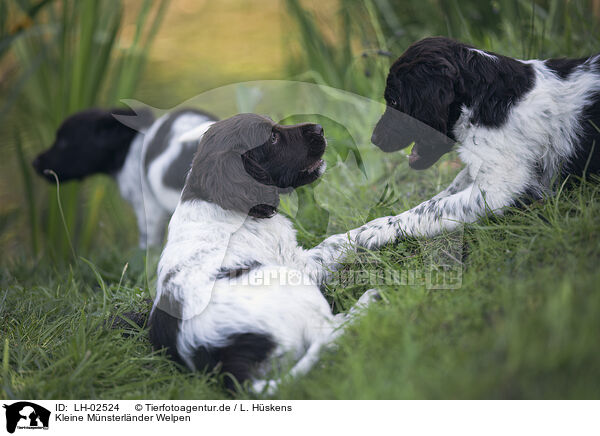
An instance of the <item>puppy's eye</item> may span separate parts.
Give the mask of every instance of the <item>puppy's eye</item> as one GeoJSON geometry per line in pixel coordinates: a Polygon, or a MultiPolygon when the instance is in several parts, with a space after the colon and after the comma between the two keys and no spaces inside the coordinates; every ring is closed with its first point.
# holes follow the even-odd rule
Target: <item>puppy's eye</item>
{"type": "Polygon", "coordinates": [[[397,101],[394,99],[390,99],[389,101],[389,105],[393,107],[396,107],[397,105],[397,101]]]}
{"type": "Polygon", "coordinates": [[[272,132],[270,138],[271,145],[272,144],[276,144],[279,140],[279,133],[275,132],[272,132]]]}

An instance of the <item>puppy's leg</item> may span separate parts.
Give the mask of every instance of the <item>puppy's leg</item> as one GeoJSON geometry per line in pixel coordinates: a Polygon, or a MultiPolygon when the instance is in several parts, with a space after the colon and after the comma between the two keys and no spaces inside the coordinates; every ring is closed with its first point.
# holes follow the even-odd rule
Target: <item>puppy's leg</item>
{"type": "MultiPolygon", "coordinates": [[[[484,215],[486,211],[486,196],[482,193],[473,192],[470,188],[454,194],[431,199],[414,208],[395,216],[378,218],[362,226],[355,234],[355,241],[358,246],[374,249],[393,242],[402,237],[429,237],[439,234],[444,230],[451,231],[466,223],[472,223],[484,215]]],[[[495,202],[497,206],[489,210],[496,210],[511,203],[509,199],[499,202],[495,202]]]]}
{"type": "Polygon", "coordinates": [[[335,316],[336,329],[332,335],[331,342],[341,335],[346,327],[353,322],[360,316],[363,315],[370,304],[381,299],[378,289],[371,289],[364,292],[362,296],[357,301],[350,309],[347,313],[339,314],[335,316]]]}
{"type": "Polygon", "coordinates": [[[363,294],[358,300],[352,307],[349,311],[346,317],[348,321],[353,321],[358,315],[362,315],[367,308],[372,303],[381,299],[380,292],[376,289],[369,289],[363,293],[363,294]]]}
{"type": "Polygon", "coordinates": [[[532,165],[521,161],[513,162],[509,169],[488,164],[482,163],[477,171],[468,171],[469,167],[463,169],[447,189],[433,198],[408,211],[395,216],[378,218],[357,229],[348,232],[349,238],[355,242],[357,246],[373,249],[392,242],[404,236],[415,237],[430,237],[446,231],[452,231],[461,225],[475,222],[487,214],[503,214],[503,209],[514,204],[516,199],[537,183],[532,177],[535,172],[532,165]],[[477,173],[476,181],[470,176],[477,173]]]}
{"type": "MultiPolygon", "coordinates": [[[[319,359],[321,349],[325,344],[325,342],[316,341],[312,343],[302,357],[292,368],[286,376],[295,377],[305,374],[314,366],[319,359]]],[[[277,389],[282,379],[277,379],[269,380],[261,379],[252,381],[251,389],[256,393],[260,393],[268,395],[273,395],[277,389]]]]}
{"type": "Polygon", "coordinates": [[[468,188],[473,182],[473,180],[470,175],[468,167],[465,167],[459,172],[455,178],[447,188],[436,195],[432,199],[437,199],[449,196],[468,188]]]}
{"type": "Polygon", "coordinates": [[[139,237],[138,238],[139,243],[138,244],[140,249],[144,249],[148,248],[147,235],[146,214],[142,204],[140,208],[135,208],[136,219],[138,228],[139,237]]]}
{"type": "MultiPolygon", "coordinates": [[[[356,246],[366,248],[376,248],[394,241],[399,237],[396,217],[378,218],[361,227],[342,234],[330,236],[321,243],[307,252],[307,259],[305,267],[305,272],[313,277],[317,283],[321,283],[327,278],[331,271],[337,269],[343,261],[349,250],[353,250],[356,246]]],[[[463,191],[471,192],[474,185],[467,168],[463,168],[448,187],[437,195],[430,201],[438,201],[444,198],[449,197],[463,191]]],[[[406,214],[412,213],[421,206],[428,209],[432,207],[424,203],[406,214]]],[[[404,220],[411,221],[409,216],[405,216],[404,220]]]]}
{"type": "MultiPolygon", "coordinates": [[[[319,337],[314,340],[300,360],[294,365],[287,375],[293,377],[301,376],[309,372],[312,367],[318,362],[322,348],[332,348],[336,339],[344,332],[345,328],[357,319],[361,315],[371,303],[380,299],[379,292],[375,289],[370,289],[364,293],[352,307],[347,314],[338,314],[331,319],[328,328],[321,328],[319,337]]],[[[273,380],[253,380],[251,387],[255,393],[263,393],[267,395],[272,395],[276,391],[281,379],[273,380]]]]}
{"type": "Polygon", "coordinates": [[[146,219],[146,242],[148,247],[158,247],[163,244],[167,223],[170,216],[161,209],[156,211],[155,211],[153,216],[146,219]]]}
{"type": "Polygon", "coordinates": [[[150,247],[159,247],[163,242],[167,223],[169,219],[169,215],[158,202],[146,186],[144,190],[143,195],[138,204],[134,206],[139,230],[139,246],[143,249],[150,247]]]}

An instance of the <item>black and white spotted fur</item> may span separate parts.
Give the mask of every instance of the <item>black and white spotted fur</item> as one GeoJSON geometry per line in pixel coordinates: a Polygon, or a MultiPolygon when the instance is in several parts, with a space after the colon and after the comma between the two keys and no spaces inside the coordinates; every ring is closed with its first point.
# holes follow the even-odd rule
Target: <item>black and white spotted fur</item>
{"type": "Polygon", "coordinates": [[[519,199],[552,193],[555,180],[568,175],[587,175],[600,172],[600,55],[579,59],[519,60],[479,50],[446,38],[437,37],[424,39],[412,45],[391,67],[385,91],[386,111],[373,131],[372,142],[385,151],[394,151],[405,147],[416,139],[408,164],[415,169],[425,169],[432,165],[457,142],[456,149],[465,166],[449,187],[431,199],[412,209],[394,217],[379,218],[364,226],[358,238],[359,243],[375,247],[403,236],[430,236],[476,220],[488,212],[499,213],[519,199]],[[420,122],[424,128],[433,128],[451,138],[444,140],[419,140],[416,126],[420,122]],[[414,122],[406,123],[407,114],[414,122]]]}
{"type": "MultiPolygon", "coordinates": [[[[349,235],[334,235],[309,251],[299,246],[290,220],[276,211],[280,194],[316,180],[324,171],[325,165],[321,159],[326,145],[321,126],[313,124],[282,126],[255,114],[240,114],[212,125],[202,138],[179,203],[170,221],[167,241],[158,266],[157,294],[150,318],[150,336],[155,347],[167,349],[171,357],[194,370],[217,368],[241,381],[252,380],[252,390],[272,392],[277,386],[277,380],[268,381],[263,378],[272,370],[293,364],[290,376],[306,373],[317,360],[320,350],[334,341],[349,320],[377,294],[368,290],[349,314],[333,315],[319,287],[332,269],[342,260],[349,235]]],[[[225,384],[231,387],[233,382],[228,378],[225,384]]]]}
{"type": "Polygon", "coordinates": [[[207,129],[216,119],[210,115],[194,109],[185,109],[170,113],[154,120],[150,112],[135,113],[131,110],[123,109],[106,110],[90,109],[75,114],[65,120],[58,130],[55,141],[49,149],[37,156],[33,162],[34,168],[51,182],[55,182],[54,176],[48,170],[54,171],[60,182],[83,178],[100,173],[111,175],[116,179],[121,194],[133,207],[138,223],[140,247],[157,246],[163,242],[167,221],[175,209],[201,133],[207,129]],[[185,133],[193,132],[194,140],[185,140],[185,133]]]}

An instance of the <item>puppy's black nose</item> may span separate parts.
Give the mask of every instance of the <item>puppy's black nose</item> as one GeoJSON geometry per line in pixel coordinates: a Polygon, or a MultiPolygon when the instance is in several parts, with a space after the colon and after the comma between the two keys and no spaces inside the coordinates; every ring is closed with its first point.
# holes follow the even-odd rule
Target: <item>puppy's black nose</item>
{"type": "Polygon", "coordinates": [[[319,124],[315,124],[314,127],[314,132],[319,135],[322,136],[323,136],[324,131],[322,126],[319,124]]]}

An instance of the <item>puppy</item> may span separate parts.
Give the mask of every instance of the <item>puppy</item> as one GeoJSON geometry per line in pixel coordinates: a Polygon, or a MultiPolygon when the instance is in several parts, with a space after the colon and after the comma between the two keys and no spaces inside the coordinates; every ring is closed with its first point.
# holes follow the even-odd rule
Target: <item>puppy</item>
{"type": "Polygon", "coordinates": [[[133,207],[138,223],[140,247],[155,246],[163,242],[166,223],[175,209],[185,181],[185,176],[197,147],[198,139],[187,141],[182,135],[194,128],[197,138],[217,119],[210,115],[193,109],[185,109],[165,115],[155,121],[150,112],[144,111],[137,115],[132,110],[122,109],[105,110],[90,109],[75,114],[65,120],[58,130],[53,145],[35,158],[32,164],[38,173],[51,182],[55,182],[54,176],[49,170],[53,171],[61,183],[75,179],[79,180],[94,174],[108,174],[116,179],[121,194],[133,207]],[[137,130],[121,122],[118,117],[133,120],[137,130]]]}
{"type": "Polygon", "coordinates": [[[421,170],[430,167],[458,141],[457,151],[465,166],[448,188],[433,198],[412,209],[397,216],[377,219],[363,227],[358,241],[373,248],[402,236],[429,236],[453,229],[463,223],[472,223],[488,212],[499,213],[522,198],[535,198],[552,192],[553,184],[557,177],[589,175],[600,171],[600,56],[577,59],[519,60],[480,50],[446,38],[437,37],[424,39],[412,45],[390,68],[385,91],[386,110],[374,129],[372,142],[385,151],[399,150],[416,141],[408,160],[411,168],[421,170]],[[434,129],[440,134],[424,141],[424,131],[434,129]]]}
{"type": "MultiPolygon", "coordinates": [[[[170,221],[167,241],[158,266],[157,293],[149,321],[151,342],[158,348],[166,348],[172,358],[193,370],[217,369],[242,383],[250,379],[253,391],[275,391],[278,381],[265,379],[269,371],[295,362],[289,373],[294,376],[306,373],[317,360],[319,351],[341,334],[343,326],[377,295],[374,290],[366,291],[349,314],[334,315],[318,287],[343,258],[350,235],[334,235],[313,249],[305,250],[298,245],[291,220],[277,213],[280,194],[315,181],[325,170],[323,155],[326,145],[322,127],[316,124],[280,125],[255,114],[240,114],[212,125],[201,140],[178,205],[170,221]]],[[[233,379],[226,378],[226,387],[234,386],[233,379]]]]}

